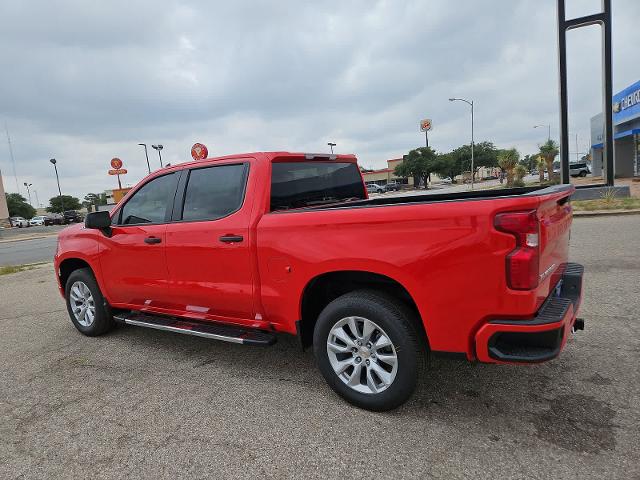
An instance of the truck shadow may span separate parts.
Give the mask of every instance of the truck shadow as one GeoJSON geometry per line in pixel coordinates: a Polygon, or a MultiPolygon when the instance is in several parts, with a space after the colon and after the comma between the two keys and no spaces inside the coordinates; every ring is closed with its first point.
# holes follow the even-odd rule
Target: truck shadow
{"type": "MultiPolygon", "coordinates": [[[[177,369],[202,370],[202,376],[212,370],[267,385],[277,390],[279,382],[296,385],[297,390],[303,389],[307,398],[317,396],[317,401],[326,403],[328,409],[353,409],[356,415],[372,415],[393,418],[409,418],[429,424],[437,422],[480,425],[490,441],[499,441],[505,433],[504,429],[521,430],[523,435],[545,441],[572,451],[591,453],[615,449],[615,440],[613,419],[616,413],[609,404],[598,400],[593,396],[565,393],[585,389],[571,388],[577,381],[575,372],[579,364],[578,351],[545,364],[527,366],[487,365],[454,360],[432,359],[412,399],[399,409],[391,412],[373,413],[360,410],[345,403],[329,389],[316,367],[312,351],[308,349],[303,352],[296,338],[280,334],[277,344],[268,348],[243,346],[132,327],[123,327],[112,334],[119,337],[118,342],[133,342],[138,349],[149,349],[151,356],[164,349],[178,363],[177,369]]],[[[597,375],[592,377],[595,388],[602,388],[610,383],[609,379],[597,375]]]]}

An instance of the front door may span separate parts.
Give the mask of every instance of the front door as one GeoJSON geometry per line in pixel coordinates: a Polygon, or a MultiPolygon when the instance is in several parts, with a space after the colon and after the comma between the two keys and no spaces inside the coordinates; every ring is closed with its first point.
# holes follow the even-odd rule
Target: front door
{"type": "Polygon", "coordinates": [[[178,191],[176,205],[182,205],[181,211],[174,212],[174,222],[168,225],[166,236],[166,257],[170,281],[169,298],[176,309],[191,317],[212,320],[231,321],[252,319],[254,311],[253,300],[253,278],[252,253],[250,249],[249,224],[251,205],[244,199],[249,169],[249,163],[233,163],[194,169],[189,171],[183,192],[178,191]],[[181,194],[184,200],[179,201],[181,194]]]}
{"type": "Polygon", "coordinates": [[[104,278],[109,279],[105,286],[110,304],[129,304],[132,308],[143,309],[149,307],[160,307],[165,300],[167,288],[167,268],[165,255],[167,222],[171,214],[171,208],[175,194],[178,174],[170,173],[153,179],[141,186],[112,217],[111,237],[102,237],[100,248],[100,264],[104,278]]]}

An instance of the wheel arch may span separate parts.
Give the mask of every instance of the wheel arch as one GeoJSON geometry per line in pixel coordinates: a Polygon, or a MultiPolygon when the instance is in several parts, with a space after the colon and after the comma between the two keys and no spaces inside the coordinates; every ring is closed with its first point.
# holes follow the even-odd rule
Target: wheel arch
{"type": "Polygon", "coordinates": [[[78,269],[87,268],[91,271],[103,295],[106,300],[106,295],[104,287],[98,274],[99,273],[89,260],[79,255],[69,256],[60,261],[58,268],[59,282],[63,296],[66,288],[66,282],[71,274],[78,269]]]}
{"type": "Polygon", "coordinates": [[[341,270],[322,273],[314,277],[308,282],[303,290],[300,302],[300,316],[296,326],[298,335],[304,348],[311,346],[313,342],[313,333],[316,321],[320,313],[330,302],[344,294],[357,290],[365,289],[379,291],[400,301],[412,311],[417,330],[421,333],[428,348],[428,339],[424,324],[417,304],[407,288],[399,281],[386,275],[362,270],[341,270]]]}

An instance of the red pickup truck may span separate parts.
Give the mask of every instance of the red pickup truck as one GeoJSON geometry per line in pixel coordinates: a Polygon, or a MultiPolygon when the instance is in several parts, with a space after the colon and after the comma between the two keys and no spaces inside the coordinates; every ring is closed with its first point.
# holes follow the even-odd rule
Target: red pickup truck
{"type": "Polygon", "coordinates": [[[274,152],[235,155],[176,165],[152,173],[129,192],[111,212],[90,213],[82,224],[61,231],[55,258],[56,275],[72,321],[81,333],[91,336],[103,334],[121,323],[250,345],[273,345],[278,332],[297,335],[304,347],[313,346],[319,368],[329,385],[350,403],[372,410],[388,410],[403,404],[412,393],[429,354],[455,354],[470,361],[525,364],[556,358],[572,332],[583,327],[583,320],[576,317],[581,300],[583,267],[568,261],[572,185],[440,194],[368,198],[355,156],[274,152]]]}

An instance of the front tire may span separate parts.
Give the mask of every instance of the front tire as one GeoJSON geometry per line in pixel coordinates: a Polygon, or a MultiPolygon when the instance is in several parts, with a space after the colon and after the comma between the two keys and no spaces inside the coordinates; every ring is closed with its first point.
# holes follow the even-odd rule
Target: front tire
{"type": "Polygon", "coordinates": [[[104,334],[113,329],[115,323],[95,278],[91,270],[86,268],[73,271],[68,277],[65,288],[65,295],[68,313],[74,326],[83,334],[87,336],[96,336],[104,334]]]}
{"type": "Polygon", "coordinates": [[[314,352],[320,371],[331,388],[347,401],[361,408],[374,411],[387,411],[398,407],[407,401],[413,393],[424,368],[425,349],[422,335],[418,333],[413,313],[402,303],[383,293],[367,290],[358,290],[344,295],[334,300],[321,312],[314,330],[314,352]]]}

